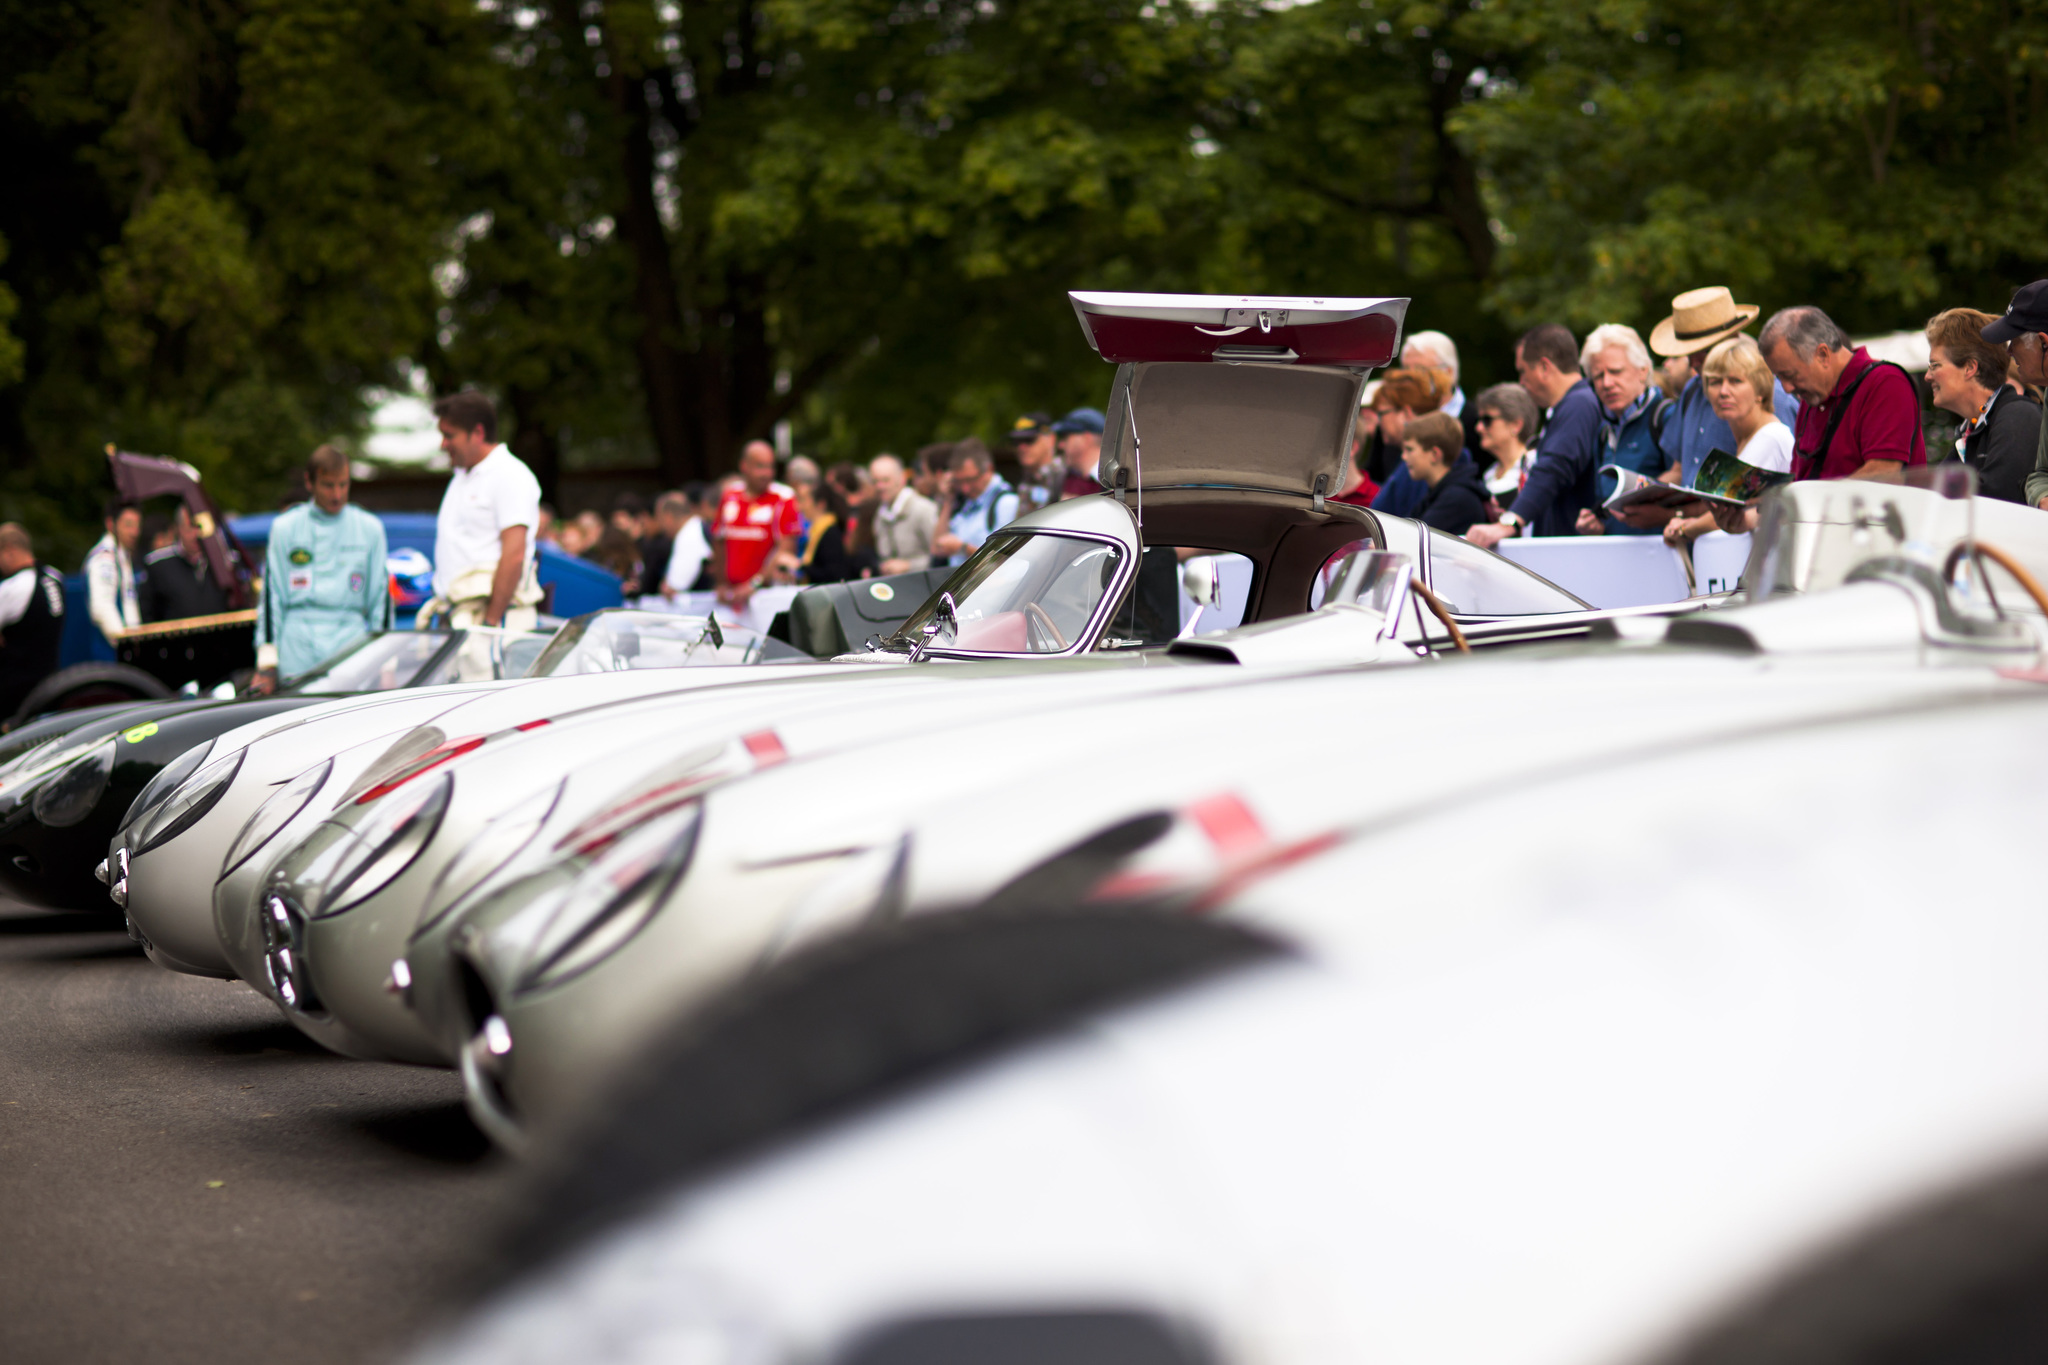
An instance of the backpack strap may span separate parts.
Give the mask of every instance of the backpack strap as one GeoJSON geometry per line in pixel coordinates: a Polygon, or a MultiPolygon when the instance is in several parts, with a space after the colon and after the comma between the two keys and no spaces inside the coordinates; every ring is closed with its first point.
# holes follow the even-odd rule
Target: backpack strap
{"type": "Polygon", "coordinates": [[[1795,476],[1809,479],[1816,478],[1824,465],[1834,437],[1840,425],[1845,418],[1856,394],[1868,378],[1880,369],[1889,368],[1897,371],[1911,383],[1911,376],[1897,363],[1885,361],[1875,361],[1852,381],[1828,421],[1819,444],[1810,457],[1810,461],[1803,473],[1795,476]]]}

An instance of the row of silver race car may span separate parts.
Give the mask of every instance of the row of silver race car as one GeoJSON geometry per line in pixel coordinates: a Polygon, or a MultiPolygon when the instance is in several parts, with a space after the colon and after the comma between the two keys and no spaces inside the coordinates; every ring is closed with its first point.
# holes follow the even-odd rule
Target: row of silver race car
{"type": "MultiPolygon", "coordinates": [[[[2032,741],[2048,734],[2048,541],[2031,512],[1909,488],[1798,484],[1771,495],[1742,595],[1641,612],[1594,612],[1541,580],[1401,521],[1323,501],[1308,456],[1219,473],[1230,429],[1178,478],[1170,451],[1200,448],[1203,408],[1339,368],[1117,357],[1099,324],[1089,337],[1120,368],[1111,416],[1159,441],[1142,486],[1025,517],[989,543],[889,639],[836,661],[646,668],[661,651],[612,647],[594,673],[558,665],[651,624],[628,612],[574,622],[526,679],[404,689],[272,708],[166,760],[121,816],[100,874],[156,962],[248,982],[311,1038],[351,1055],[459,1068],[472,1114],[496,1142],[541,1157],[495,1293],[419,1355],[430,1361],[1510,1361],[1947,1359],[1991,1331],[1991,1359],[2043,1339],[2048,1209],[2033,1167],[2048,1155],[2048,924],[2035,908],[2026,830],[2043,814],[2032,741]],[[1210,546],[1254,561],[1250,625],[1162,645],[1132,624],[1149,544],[1210,546]]],[[[82,755],[120,772],[119,716],[0,748],[0,812],[72,813],[82,755]]],[[[1107,478],[1138,466],[1135,440],[1106,446],[1107,478]]],[[[1165,306],[1107,300],[1144,321],[1165,306]]]]}

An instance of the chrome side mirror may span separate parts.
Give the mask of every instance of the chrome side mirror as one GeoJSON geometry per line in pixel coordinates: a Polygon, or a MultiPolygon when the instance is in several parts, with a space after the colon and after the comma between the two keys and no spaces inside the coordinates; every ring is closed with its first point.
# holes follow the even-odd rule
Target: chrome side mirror
{"type": "Polygon", "coordinates": [[[931,618],[922,628],[921,637],[911,655],[911,663],[921,661],[942,630],[949,640],[958,635],[957,605],[949,591],[941,591],[931,618]]]}

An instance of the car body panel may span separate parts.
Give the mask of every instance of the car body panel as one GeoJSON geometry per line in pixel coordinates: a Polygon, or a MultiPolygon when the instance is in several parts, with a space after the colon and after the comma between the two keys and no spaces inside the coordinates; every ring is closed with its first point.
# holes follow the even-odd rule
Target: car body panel
{"type": "MultiPolygon", "coordinates": [[[[510,705],[517,724],[576,707],[683,687],[727,684],[755,675],[716,666],[676,670],[646,668],[599,675],[570,672],[566,679],[507,679],[484,683],[450,683],[401,695],[375,694],[321,705],[287,727],[268,722],[222,737],[216,755],[251,747],[250,765],[192,828],[146,853],[138,853],[130,827],[115,830],[108,856],[129,858],[128,916],[131,926],[162,966],[204,975],[235,976],[237,971],[218,938],[217,903],[238,905],[255,898],[266,860],[252,859],[219,886],[222,861],[238,831],[275,788],[329,757],[349,774],[324,790],[338,794],[400,734],[472,700],[504,694],[516,683],[547,681],[551,686],[510,705]],[[382,737],[383,745],[362,751],[368,740],[382,737]]],[[[558,655],[553,666],[602,668],[606,651],[619,647],[619,631],[590,636],[592,618],[616,618],[644,639],[660,632],[690,634],[691,623],[672,616],[626,611],[597,613],[566,624],[585,633],[563,641],[566,659],[558,655]]],[[[319,820],[319,807],[311,807],[266,844],[271,857],[319,820]]],[[[709,651],[743,656],[760,641],[754,633],[734,630],[724,648],[709,651]]]]}
{"type": "MultiPolygon", "coordinates": [[[[492,872],[486,883],[513,879],[573,831],[615,803],[634,801],[641,790],[687,782],[693,791],[807,754],[942,726],[950,716],[998,711],[1022,723],[1083,694],[1115,693],[1131,704],[1174,687],[1228,686],[1235,680],[1226,671],[1168,661],[1131,655],[1130,659],[966,666],[883,674],[854,669],[766,686],[607,707],[456,759],[447,766],[458,797],[475,790],[484,798],[451,801],[430,844],[399,876],[359,906],[305,920],[300,956],[312,994],[325,1008],[319,1017],[287,1009],[294,1022],[325,1044],[353,1055],[453,1063],[457,1056],[423,1028],[419,1014],[383,987],[392,962],[406,953],[440,874],[502,811],[560,783],[563,790],[525,853],[492,872]],[[746,740],[758,738],[762,756],[750,756],[746,740]]],[[[295,860],[288,854],[274,863],[267,884],[297,904],[316,894],[298,880],[295,860]]],[[[367,818],[369,807],[338,811],[329,819],[346,827],[367,818]]]]}
{"type": "MultiPolygon", "coordinates": [[[[466,1079],[471,1109],[501,1141],[574,1113],[648,1031],[770,956],[821,935],[845,932],[873,916],[967,907],[1106,830],[1158,813],[1174,817],[1170,831],[1118,870],[1147,895],[1312,847],[1338,830],[1389,818],[1510,780],[1636,748],[1675,709],[1694,740],[1942,696],[1987,696],[2026,689],[1986,668],[1922,668],[1914,652],[1870,662],[1790,661],[1719,652],[1659,651],[1603,657],[1596,651],[1580,658],[1491,659],[1452,667],[1308,674],[1146,699],[1140,731],[1117,702],[1062,708],[1059,725],[995,768],[901,773],[859,749],[788,765],[708,793],[688,872],[631,944],[568,983],[521,993],[486,940],[465,950],[511,1041],[510,1062],[466,1079]],[[1484,711],[1488,697],[1521,696],[1547,716],[1509,752],[1471,744],[1463,761],[1445,761],[1447,737],[1437,725],[1270,725],[1264,716],[1336,716],[1360,693],[1387,719],[1484,711]],[[1115,775],[1083,781],[1106,733],[1119,734],[1115,775]],[[858,781],[865,797],[855,810],[830,797],[858,781]],[[1371,772],[1400,773],[1395,783],[1364,780],[1371,772]]],[[[1003,725],[972,721],[926,734],[944,752],[974,752],[999,741],[1003,725]]],[[[443,1012],[444,1045],[482,1020],[443,1012]]]]}
{"type": "MultiPolygon", "coordinates": [[[[1875,1229],[2048,1155],[2048,1053],[2028,1043],[2048,1028],[2048,923],[2034,909],[2031,833],[2045,816],[2033,746],[2048,742],[2048,703],[2020,692],[2003,701],[1930,698],[1888,714],[1697,738],[1644,733],[1632,750],[1418,811],[1247,889],[1225,911],[1288,931],[1302,956],[1105,1017],[787,1144],[693,1188],[643,1191],[640,1217],[520,1285],[416,1365],[468,1365],[538,1341],[540,1361],[682,1338],[736,1344],[767,1360],[830,1358],[877,1325],[927,1315],[1110,1304],[1157,1312],[1224,1360],[1591,1365],[1668,1359],[1730,1321],[1766,1322],[1787,1276],[1848,1257],[1875,1229]],[[1873,811],[1913,810],[1913,849],[1873,811]]],[[[1948,1225],[1946,1263],[2032,1253],[1983,1219],[1948,1225]]],[[[1861,1279],[1830,1279],[1828,1304],[1886,1304],[1903,1282],[1880,1261],[1861,1279]]],[[[1957,1310],[1954,1329],[1981,1332],[1985,1315],[1957,1310]]]]}

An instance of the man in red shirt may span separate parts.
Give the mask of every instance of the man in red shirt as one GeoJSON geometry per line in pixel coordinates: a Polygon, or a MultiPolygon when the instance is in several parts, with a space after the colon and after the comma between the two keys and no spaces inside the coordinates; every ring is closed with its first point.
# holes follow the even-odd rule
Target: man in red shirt
{"type": "Polygon", "coordinates": [[[754,591],[760,586],[766,566],[777,553],[793,554],[801,521],[792,489],[775,481],[775,452],[766,442],[756,441],[746,445],[739,463],[740,484],[728,488],[722,497],[714,530],[714,545],[718,568],[715,576],[717,600],[738,612],[744,611],[754,591]]]}
{"type": "Polygon", "coordinates": [[[1758,343],[1769,369],[1802,404],[1795,430],[1793,477],[1804,480],[1859,479],[1898,483],[1907,467],[1924,466],[1927,461],[1917,386],[1899,366],[1875,361],[1818,308],[1798,305],[1778,312],[1766,323],[1758,343]]]}

